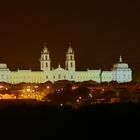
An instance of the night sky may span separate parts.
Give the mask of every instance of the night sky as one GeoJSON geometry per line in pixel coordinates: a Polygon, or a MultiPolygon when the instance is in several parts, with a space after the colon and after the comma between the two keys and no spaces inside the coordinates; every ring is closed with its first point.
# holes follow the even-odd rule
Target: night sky
{"type": "Polygon", "coordinates": [[[34,70],[39,69],[39,61],[40,53],[43,47],[43,43],[46,42],[51,54],[52,66],[56,68],[59,63],[64,67],[65,55],[69,43],[70,41],[75,52],[76,66],[77,70],[96,69],[102,68],[104,70],[111,70],[113,63],[118,62],[119,55],[123,56],[125,62],[129,64],[133,70],[138,71],[140,70],[140,8],[140,2],[136,1],[117,0],[116,2],[112,0],[103,0],[81,1],[72,0],[54,1],[51,2],[38,0],[38,3],[34,0],[26,1],[7,1],[4,3],[0,2],[0,55],[4,63],[6,63],[11,70],[22,69],[27,69],[31,68],[34,70]]]}

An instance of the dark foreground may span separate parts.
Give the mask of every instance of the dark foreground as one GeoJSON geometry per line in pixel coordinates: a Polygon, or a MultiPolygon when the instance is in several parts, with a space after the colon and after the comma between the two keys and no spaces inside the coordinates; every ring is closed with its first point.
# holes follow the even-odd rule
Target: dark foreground
{"type": "Polygon", "coordinates": [[[41,140],[44,136],[46,137],[52,138],[56,136],[59,137],[69,137],[85,137],[86,139],[89,137],[107,137],[111,134],[118,135],[125,134],[127,135],[132,134],[133,129],[136,133],[140,126],[140,104],[126,103],[121,103],[109,105],[107,104],[89,106],[83,107],[78,110],[74,110],[67,106],[63,107],[52,107],[44,104],[38,105],[32,105],[22,103],[24,104],[12,104],[8,106],[0,111],[1,127],[2,131],[7,132],[12,132],[12,135],[19,135],[23,137],[29,135],[34,137],[39,136],[41,140]]]}

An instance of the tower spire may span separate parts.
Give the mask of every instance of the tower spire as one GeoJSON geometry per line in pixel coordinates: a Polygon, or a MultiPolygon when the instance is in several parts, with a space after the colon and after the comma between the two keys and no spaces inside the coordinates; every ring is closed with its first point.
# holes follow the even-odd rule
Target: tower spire
{"type": "Polygon", "coordinates": [[[68,46],[71,47],[71,42],[70,43],[69,41],[68,46]]]}
{"type": "Polygon", "coordinates": [[[122,63],[122,56],[120,54],[119,62],[122,63]]]}
{"type": "Polygon", "coordinates": [[[44,44],[44,48],[47,48],[47,43],[46,42],[42,43],[44,44]]]}

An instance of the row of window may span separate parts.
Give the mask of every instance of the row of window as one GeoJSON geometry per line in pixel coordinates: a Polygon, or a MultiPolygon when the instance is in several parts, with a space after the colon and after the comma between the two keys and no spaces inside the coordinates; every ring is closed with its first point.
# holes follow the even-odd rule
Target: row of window
{"type": "Polygon", "coordinates": [[[49,60],[49,55],[45,55],[41,57],[41,60],[49,60]]]}
{"type": "Polygon", "coordinates": [[[43,67],[41,68],[48,67],[48,63],[46,62],[45,66],[43,62],[42,62],[41,66],[42,65],[41,67],[43,67]]]}
{"type": "MultiPolygon", "coordinates": [[[[74,66],[72,61],[71,63],[70,61],[70,67],[73,67],[74,66]]],[[[67,65],[68,67],[68,62],[67,65]]]]}
{"type": "Polygon", "coordinates": [[[80,76],[82,77],[77,77],[77,79],[99,79],[101,77],[99,76],[92,77],[80,76]]]}
{"type": "MultiPolygon", "coordinates": [[[[42,61],[42,66],[40,67],[44,68],[49,66],[47,62],[46,62],[45,66],[43,62],[42,61]]],[[[72,61],[70,64],[70,67],[73,67],[74,66],[72,61]]],[[[68,65],[68,64],[67,63],[67,65],[68,65]]]]}
{"type": "MultiPolygon", "coordinates": [[[[59,75],[57,76],[53,76],[53,79],[66,79],[66,76],[59,75]]],[[[71,75],[71,79],[73,79],[73,75],[71,75]]],[[[46,79],[49,79],[48,75],[47,77],[46,75],[46,79]]]]}
{"type": "Polygon", "coordinates": [[[67,60],[74,60],[74,55],[69,55],[71,56],[67,56],[67,60]]]}

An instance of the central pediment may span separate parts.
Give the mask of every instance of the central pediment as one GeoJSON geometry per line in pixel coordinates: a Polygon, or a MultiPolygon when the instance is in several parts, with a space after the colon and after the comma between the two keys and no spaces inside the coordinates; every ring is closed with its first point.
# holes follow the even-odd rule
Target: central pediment
{"type": "Polygon", "coordinates": [[[58,68],[57,68],[52,71],[59,72],[67,72],[67,70],[66,70],[59,65],[58,68]]]}

